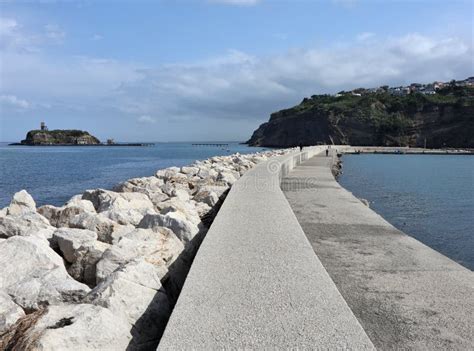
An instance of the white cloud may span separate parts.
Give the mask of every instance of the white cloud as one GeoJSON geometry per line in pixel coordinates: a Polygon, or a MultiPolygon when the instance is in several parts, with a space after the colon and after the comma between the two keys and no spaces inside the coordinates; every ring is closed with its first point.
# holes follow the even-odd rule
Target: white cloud
{"type": "Polygon", "coordinates": [[[229,5],[248,6],[252,6],[257,4],[262,0],[208,0],[208,2],[213,3],[224,4],[229,5]]]}
{"type": "Polygon", "coordinates": [[[415,81],[426,82],[471,76],[473,47],[468,43],[458,38],[437,39],[410,33],[403,37],[374,40],[342,47],[321,49],[317,48],[293,50],[276,56],[266,57],[253,57],[237,51],[231,51],[226,55],[204,62],[187,65],[170,65],[141,71],[142,77],[130,83],[122,84],[114,99],[120,102],[121,110],[136,113],[156,113],[177,118],[255,119],[266,119],[272,111],[297,103],[305,96],[321,93],[330,93],[358,87],[374,87],[386,84],[393,85],[409,83],[415,81]]]}
{"type": "Polygon", "coordinates": [[[0,105],[4,106],[8,108],[22,109],[26,109],[30,107],[30,103],[27,101],[23,99],[21,99],[14,95],[0,95],[0,105]]]}
{"type": "Polygon", "coordinates": [[[156,120],[150,116],[148,115],[142,115],[136,120],[141,123],[152,124],[156,123],[156,120]]]}
{"type": "Polygon", "coordinates": [[[64,40],[66,34],[58,25],[52,24],[46,24],[39,30],[35,32],[28,32],[18,23],[16,19],[5,17],[0,17],[0,35],[1,39],[0,44],[0,50],[9,52],[30,53],[40,52],[42,47],[48,44],[61,44],[64,40]]]}
{"type": "Polygon", "coordinates": [[[56,42],[62,42],[67,34],[57,25],[53,24],[48,24],[44,26],[45,34],[46,37],[56,42]]]}
{"type": "Polygon", "coordinates": [[[356,38],[359,41],[365,41],[371,39],[375,37],[375,33],[369,32],[364,32],[359,34],[358,34],[356,38]]]}
{"type": "Polygon", "coordinates": [[[103,38],[103,36],[99,34],[94,34],[91,38],[91,40],[96,41],[102,40],[103,38]]]}
{"type": "Polygon", "coordinates": [[[11,35],[18,28],[18,24],[16,20],[10,18],[6,18],[0,17],[0,35],[4,36],[5,35],[11,35]]]}

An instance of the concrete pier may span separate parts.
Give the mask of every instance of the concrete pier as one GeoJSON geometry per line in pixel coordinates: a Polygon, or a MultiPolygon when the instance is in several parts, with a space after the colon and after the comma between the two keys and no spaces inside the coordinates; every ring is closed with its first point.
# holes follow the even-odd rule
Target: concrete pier
{"type": "Polygon", "coordinates": [[[206,236],[197,254],[159,346],[157,350],[275,349],[374,350],[373,345],[317,257],[307,239],[280,188],[280,178],[302,160],[322,151],[322,147],[308,148],[302,153],[295,153],[276,158],[260,164],[246,173],[232,188],[206,236]]]}
{"type": "Polygon", "coordinates": [[[293,169],[282,181],[282,189],[315,252],[351,309],[376,347],[381,350],[443,350],[447,349],[472,350],[474,346],[474,273],[395,228],[338,184],[331,173],[332,158],[319,155],[308,160],[293,169]]]}

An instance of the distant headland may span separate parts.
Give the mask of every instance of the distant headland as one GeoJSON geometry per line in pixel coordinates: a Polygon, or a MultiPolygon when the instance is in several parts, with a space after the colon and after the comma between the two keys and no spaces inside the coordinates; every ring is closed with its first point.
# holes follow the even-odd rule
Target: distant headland
{"type": "Polygon", "coordinates": [[[27,133],[26,138],[19,143],[13,143],[9,145],[43,146],[149,146],[154,144],[148,143],[117,143],[112,139],[108,139],[106,143],[102,143],[98,138],[86,131],[71,129],[73,130],[49,130],[45,123],[46,122],[41,122],[40,129],[36,130],[31,130],[27,133]]]}
{"type": "Polygon", "coordinates": [[[464,80],[423,84],[414,83],[409,86],[393,87],[385,86],[370,89],[360,88],[349,91],[342,91],[333,95],[314,95],[303,100],[299,105],[273,113],[268,122],[261,125],[247,142],[250,146],[283,147],[322,144],[338,144],[383,146],[437,148],[474,148],[474,76],[464,80]]]}

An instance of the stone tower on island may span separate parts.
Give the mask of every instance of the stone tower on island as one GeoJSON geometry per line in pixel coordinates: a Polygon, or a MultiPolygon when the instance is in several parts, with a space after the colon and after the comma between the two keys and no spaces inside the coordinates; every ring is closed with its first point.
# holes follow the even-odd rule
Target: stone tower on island
{"type": "Polygon", "coordinates": [[[41,122],[40,127],[41,131],[48,131],[48,127],[46,126],[45,122],[41,122]]]}

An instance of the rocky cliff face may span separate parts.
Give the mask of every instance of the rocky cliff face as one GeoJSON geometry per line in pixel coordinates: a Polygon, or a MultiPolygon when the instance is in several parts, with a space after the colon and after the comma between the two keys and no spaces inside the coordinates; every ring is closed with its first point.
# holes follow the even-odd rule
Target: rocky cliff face
{"type": "Polygon", "coordinates": [[[91,145],[100,144],[100,140],[88,133],[89,132],[78,130],[54,130],[50,131],[38,130],[32,130],[27,133],[26,139],[21,141],[21,144],[30,145],[91,145]]]}
{"type": "Polygon", "coordinates": [[[425,145],[432,148],[449,147],[457,147],[474,148],[474,88],[465,87],[464,88],[446,89],[434,95],[428,96],[417,94],[405,96],[393,96],[385,93],[369,94],[361,96],[345,95],[337,97],[325,95],[315,95],[292,108],[273,113],[269,121],[261,125],[253,134],[248,143],[253,146],[283,147],[324,143],[385,146],[413,146],[421,147],[425,145]]]}

